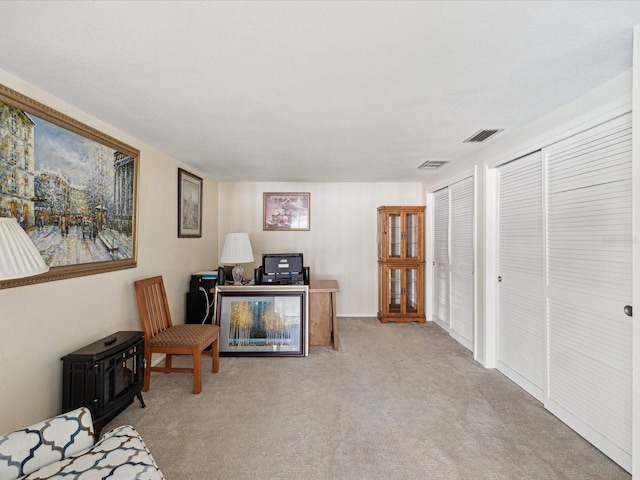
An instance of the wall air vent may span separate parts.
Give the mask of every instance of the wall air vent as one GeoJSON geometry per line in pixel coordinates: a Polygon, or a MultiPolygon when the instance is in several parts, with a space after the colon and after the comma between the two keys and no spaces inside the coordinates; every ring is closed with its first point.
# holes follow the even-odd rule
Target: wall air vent
{"type": "Polygon", "coordinates": [[[421,164],[417,169],[421,169],[430,170],[439,168],[443,165],[450,162],[447,160],[428,160],[421,164]]]}
{"type": "Polygon", "coordinates": [[[504,129],[488,129],[486,130],[481,130],[476,133],[470,137],[463,141],[463,143],[481,143],[485,141],[504,129]]]}

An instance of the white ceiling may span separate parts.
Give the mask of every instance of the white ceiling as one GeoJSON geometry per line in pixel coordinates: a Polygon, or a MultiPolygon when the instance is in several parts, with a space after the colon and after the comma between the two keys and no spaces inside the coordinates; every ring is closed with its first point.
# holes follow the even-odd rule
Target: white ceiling
{"type": "Polygon", "coordinates": [[[0,3],[0,67],[220,181],[420,181],[432,174],[416,168],[429,159],[458,161],[631,68],[633,26],[640,23],[639,1],[364,1],[278,2],[148,1],[4,1],[0,3]],[[462,141],[481,129],[506,129],[484,144],[467,144],[462,141]]]}

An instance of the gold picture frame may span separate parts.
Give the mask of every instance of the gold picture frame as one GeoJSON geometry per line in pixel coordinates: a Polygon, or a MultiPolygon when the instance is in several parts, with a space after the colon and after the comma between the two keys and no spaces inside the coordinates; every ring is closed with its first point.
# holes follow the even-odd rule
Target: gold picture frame
{"type": "Polygon", "coordinates": [[[306,193],[268,192],[263,193],[263,231],[310,231],[310,193],[306,193]]]}
{"type": "Polygon", "coordinates": [[[43,104],[5,86],[0,84],[0,216],[13,217],[19,221],[50,268],[49,272],[36,276],[0,282],[1,289],[137,267],[137,231],[139,164],[140,151],[43,104]]]}

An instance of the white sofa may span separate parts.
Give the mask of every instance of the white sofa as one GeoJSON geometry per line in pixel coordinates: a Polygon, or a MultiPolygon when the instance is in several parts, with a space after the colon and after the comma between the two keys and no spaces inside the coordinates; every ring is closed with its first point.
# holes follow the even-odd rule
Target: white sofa
{"type": "Polygon", "coordinates": [[[0,437],[0,480],[33,479],[95,480],[99,479],[144,480],[164,480],[164,477],[145,444],[135,429],[129,425],[118,427],[104,434],[101,440],[95,443],[93,423],[89,409],[83,407],[0,437]]]}

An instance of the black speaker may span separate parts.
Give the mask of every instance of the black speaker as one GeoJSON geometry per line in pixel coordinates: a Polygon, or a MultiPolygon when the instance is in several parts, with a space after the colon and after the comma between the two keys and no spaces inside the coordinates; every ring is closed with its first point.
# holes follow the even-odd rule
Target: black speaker
{"type": "Polygon", "coordinates": [[[213,293],[203,290],[196,292],[188,292],[186,300],[186,324],[212,324],[215,312],[214,311],[213,293]]]}
{"type": "Polygon", "coordinates": [[[190,287],[189,291],[192,293],[197,293],[201,288],[208,292],[218,283],[217,277],[213,278],[209,275],[195,274],[191,274],[190,287]]]}
{"type": "Polygon", "coordinates": [[[225,285],[225,281],[228,282],[233,282],[233,278],[232,271],[234,267],[235,266],[220,266],[218,270],[218,284],[221,285],[225,285]]]}

